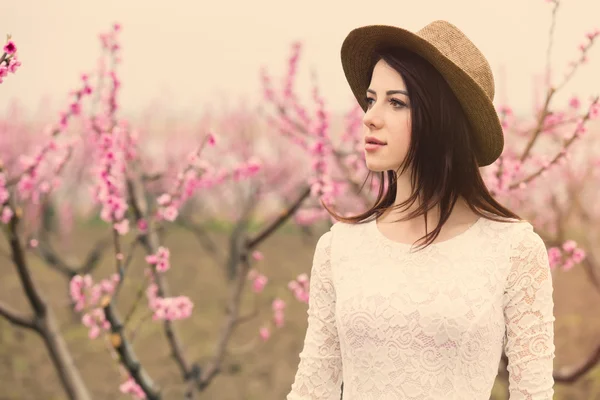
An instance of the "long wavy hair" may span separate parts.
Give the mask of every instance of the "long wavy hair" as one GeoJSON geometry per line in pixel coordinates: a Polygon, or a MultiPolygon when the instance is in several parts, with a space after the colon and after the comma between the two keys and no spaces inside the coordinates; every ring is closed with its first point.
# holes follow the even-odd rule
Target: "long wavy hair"
{"type": "MultiPolygon", "coordinates": [[[[441,74],[427,61],[413,52],[394,48],[377,53],[371,66],[371,72],[378,61],[383,60],[401,75],[405,83],[410,100],[411,125],[411,139],[407,156],[398,169],[378,173],[381,182],[374,206],[360,214],[348,217],[338,215],[322,202],[323,206],[335,220],[353,224],[365,223],[377,218],[388,210],[397,209],[407,210],[418,200],[418,207],[396,222],[409,220],[423,215],[427,234],[416,241],[421,249],[427,247],[436,239],[451,213],[459,197],[463,197],[471,210],[481,217],[506,223],[507,219],[522,220],[517,215],[497,202],[487,189],[480,172],[469,123],[458,100],[441,74]],[[395,206],[398,176],[406,171],[410,172],[412,192],[408,199],[395,206]],[[427,213],[439,205],[440,217],[438,224],[430,233],[427,228],[427,213]]],[[[365,181],[372,175],[370,171],[365,181]]]]}

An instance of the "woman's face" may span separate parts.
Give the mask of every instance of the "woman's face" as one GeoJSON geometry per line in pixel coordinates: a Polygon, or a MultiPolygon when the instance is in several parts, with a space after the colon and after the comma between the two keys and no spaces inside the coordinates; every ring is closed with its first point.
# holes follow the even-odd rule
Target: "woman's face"
{"type": "Polygon", "coordinates": [[[406,157],[409,149],[411,133],[411,121],[410,104],[405,84],[401,75],[381,59],[374,67],[369,88],[366,94],[368,107],[363,119],[365,129],[365,149],[366,165],[369,170],[376,172],[398,169],[406,157]],[[385,145],[373,146],[366,143],[369,137],[373,137],[385,143],[385,145]]]}

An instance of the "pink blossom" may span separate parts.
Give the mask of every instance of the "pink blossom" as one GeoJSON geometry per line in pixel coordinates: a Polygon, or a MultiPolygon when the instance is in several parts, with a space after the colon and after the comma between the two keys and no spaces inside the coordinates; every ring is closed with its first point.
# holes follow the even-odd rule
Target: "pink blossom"
{"type": "Polygon", "coordinates": [[[251,280],[255,279],[258,274],[258,271],[256,269],[252,268],[253,269],[250,269],[247,275],[247,277],[250,281],[251,280]]]}
{"type": "Polygon", "coordinates": [[[279,298],[277,298],[273,301],[272,305],[272,309],[275,311],[280,311],[285,309],[286,305],[285,301],[279,298]]]}
{"type": "Polygon", "coordinates": [[[274,317],[275,326],[279,328],[283,327],[284,325],[285,319],[283,311],[275,311],[273,319],[274,317]]]}
{"type": "Polygon", "coordinates": [[[593,31],[589,31],[591,32],[586,33],[586,37],[591,41],[593,40],[600,35],[600,29],[597,28],[593,31]]]}
{"type": "Polygon", "coordinates": [[[585,250],[578,248],[574,250],[572,255],[572,259],[575,264],[577,264],[581,262],[585,259],[586,255],[586,254],[585,250]]]}
{"type": "Polygon", "coordinates": [[[599,116],[600,118],[600,103],[596,103],[591,106],[589,114],[590,119],[597,119],[599,116]]]}
{"type": "Polygon", "coordinates": [[[187,318],[191,315],[193,308],[193,304],[189,298],[185,296],[177,296],[179,297],[165,298],[155,298],[150,308],[154,311],[153,318],[155,320],[178,320],[187,318]]]}
{"type": "Polygon", "coordinates": [[[255,260],[260,261],[264,259],[264,255],[259,251],[257,250],[252,253],[252,258],[255,260]]]}
{"type": "Polygon", "coordinates": [[[169,268],[170,266],[168,262],[169,261],[161,260],[157,262],[156,267],[156,268],[158,272],[166,272],[169,268]]]}
{"type": "Polygon", "coordinates": [[[8,41],[4,47],[3,46],[3,51],[8,54],[10,55],[16,53],[17,49],[16,46],[13,41],[8,41]]]}
{"type": "Polygon", "coordinates": [[[92,325],[89,330],[88,333],[88,337],[91,339],[95,339],[99,336],[100,332],[100,327],[99,329],[98,325],[92,325]]]}
{"type": "Polygon", "coordinates": [[[263,291],[265,286],[268,282],[268,278],[264,275],[260,274],[254,279],[252,288],[255,293],[259,293],[263,291]]]}
{"type": "Polygon", "coordinates": [[[163,194],[157,198],[157,203],[162,206],[164,206],[168,205],[171,201],[171,196],[168,194],[163,194]]]}
{"type": "Polygon", "coordinates": [[[572,259],[569,259],[565,261],[562,267],[564,271],[568,271],[572,269],[573,268],[575,264],[572,259]]]}
{"type": "Polygon", "coordinates": [[[129,231],[129,220],[127,219],[123,219],[123,220],[117,223],[113,224],[114,229],[121,235],[126,235],[129,231]]]}
{"type": "Polygon", "coordinates": [[[173,206],[168,206],[162,210],[162,214],[165,220],[172,222],[173,221],[177,218],[178,214],[178,209],[173,206]]]}
{"type": "Polygon", "coordinates": [[[303,303],[308,303],[309,295],[309,284],[308,275],[303,273],[299,275],[296,279],[288,283],[288,287],[292,292],[295,298],[299,301],[303,303]]]}
{"type": "Polygon", "coordinates": [[[146,220],[144,219],[140,219],[137,223],[137,227],[140,233],[144,233],[146,232],[148,228],[148,224],[146,220]]]}
{"type": "Polygon", "coordinates": [[[579,108],[581,103],[578,97],[574,96],[570,99],[569,104],[569,106],[574,109],[578,109],[579,108]]]}
{"type": "Polygon", "coordinates": [[[168,248],[161,246],[157,249],[156,254],[151,255],[147,255],[145,258],[147,263],[152,265],[156,265],[156,270],[159,272],[166,272],[170,267],[170,252],[168,248]]]}
{"type": "Polygon", "coordinates": [[[210,146],[214,146],[216,144],[216,140],[214,135],[212,133],[208,135],[208,143],[210,146]]]}
{"type": "Polygon", "coordinates": [[[157,249],[157,256],[161,259],[168,259],[170,256],[170,252],[168,248],[161,246],[157,249]]]}
{"type": "Polygon", "coordinates": [[[561,250],[557,247],[553,247],[549,249],[548,250],[549,263],[551,267],[552,268],[553,268],[557,266],[562,257],[562,255],[561,250]]]}
{"type": "Polygon", "coordinates": [[[299,282],[305,284],[307,284],[309,281],[308,275],[305,273],[298,275],[297,280],[299,282]]]}
{"type": "Polygon", "coordinates": [[[14,57],[9,61],[8,70],[8,71],[12,73],[16,73],[17,69],[22,65],[20,61],[18,60],[17,60],[16,56],[12,56],[14,57]]]}
{"type": "Polygon", "coordinates": [[[11,220],[14,214],[11,208],[7,206],[5,206],[2,210],[2,212],[0,216],[0,221],[5,224],[8,224],[11,220]]]}
{"type": "Polygon", "coordinates": [[[270,337],[271,333],[268,327],[261,327],[259,331],[260,336],[263,341],[267,341],[270,337]]]}
{"type": "Polygon", "coordinates": [[[568,240],[564,242],[562,247],[564,251],[570,252],[574,250],[577,246],[576,242],[572,240],[568,240]]]}
{"type": "Polygon", "coordinates": [[[130,376],[125,382],[121,384],[119,388],[120,392],[124,394],[128,394],[133,396],[137,399],[146,399],[146,396],[142,388],[136,383],[134,379],[130,376]]]}

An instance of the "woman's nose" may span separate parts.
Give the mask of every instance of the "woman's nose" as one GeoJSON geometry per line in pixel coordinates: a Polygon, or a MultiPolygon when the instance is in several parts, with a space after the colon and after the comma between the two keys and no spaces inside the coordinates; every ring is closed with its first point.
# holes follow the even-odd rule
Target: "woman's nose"
{"type": "Polygon", "coordinates": [[[382,118],[375,112],[373,108],[369,109],[368,109],[363,118],[363,121],[364,125],[370,129],[375,129],[380,128],[383,122],[382,118]]]}

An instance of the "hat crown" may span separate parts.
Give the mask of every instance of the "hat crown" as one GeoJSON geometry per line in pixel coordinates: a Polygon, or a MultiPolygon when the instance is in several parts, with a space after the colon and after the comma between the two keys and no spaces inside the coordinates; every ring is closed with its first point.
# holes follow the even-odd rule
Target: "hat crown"
{"type": "Polygon", "coordinates": [[[495,94],[495,88],[492,70],[484,55],[480,51],[468,37],[454,25],[446,21],[440,20],[429,23],[415,34],[425,40],[438,49],[438,51],[469,75],[474,81],[478,83],[492,101],[495,94]]]}

